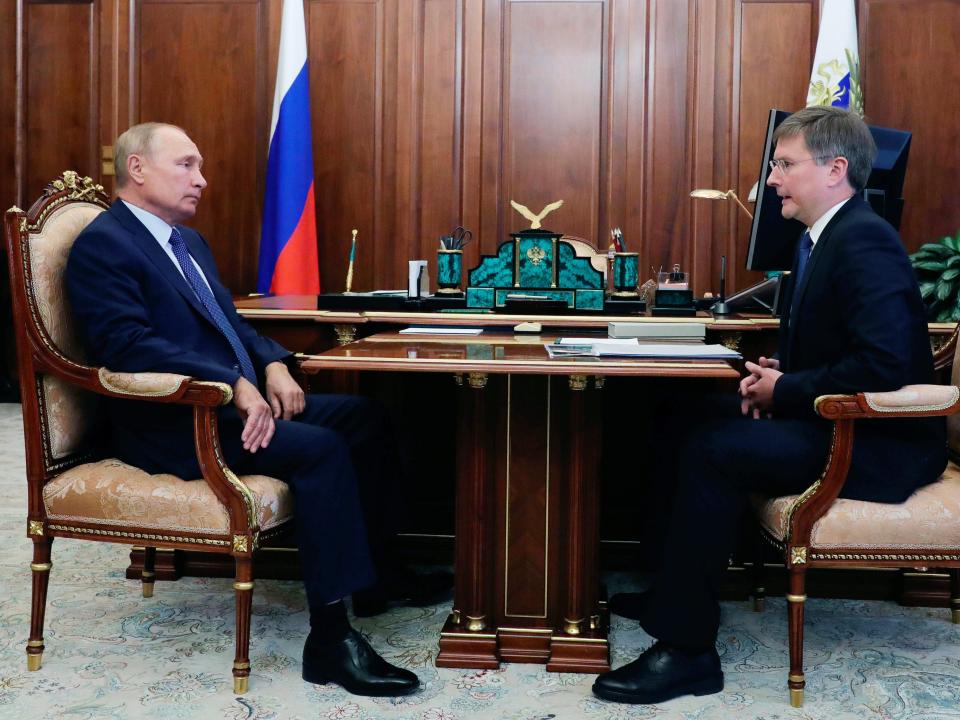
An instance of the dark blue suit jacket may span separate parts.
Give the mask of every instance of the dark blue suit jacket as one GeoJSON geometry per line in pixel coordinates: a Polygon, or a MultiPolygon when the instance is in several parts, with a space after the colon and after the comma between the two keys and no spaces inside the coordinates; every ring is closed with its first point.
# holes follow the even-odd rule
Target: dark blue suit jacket
{"type": "MultiPolygon", "coordinates": [[[[176,267],[144,225],[119,201],[89,224],[78,237],[70,253],[66,270],[67,293],[91,363],[117,371],[132,372],[148,371],[176,373],[233,385],[241,375],[235,354],[176,267]]],[[[114,399],[107,404],[113,433],[113,451],[124,460],[153,471],[174,471],[193,460],[192,411],[188,408],[114,399]],[[178,461],[172,465],[168,462],[171,452],[178,461]]],[[[193,258],[198,262],[219,304],[245,346],[261,379],[267,363],[290,358],[290,352],[275,342],[259,335],[236,313],[230,293],[220,281],[210,249],[202,236],[188,227],[178,226],[193,258]]]]}
{"type": "MultiPolygon", "coordinates": [[[[813,249],[801,284],[787,293],[787,310],[781,318],[779,354],[783,375],[775,385],[774,412],[777,417],[814,418],[813,404],[817,395],[892,390],[908,384],[932,383],[935,379],[925,311],[910,262],[896,231],[855,194],[830,221],[813,249]]],[[[868,499],[906,498],[916,487],[935,480],[946,464],[944,418],[860,421],[856,425],[854,449],[854,465],[843,495],[868,499]]]]}

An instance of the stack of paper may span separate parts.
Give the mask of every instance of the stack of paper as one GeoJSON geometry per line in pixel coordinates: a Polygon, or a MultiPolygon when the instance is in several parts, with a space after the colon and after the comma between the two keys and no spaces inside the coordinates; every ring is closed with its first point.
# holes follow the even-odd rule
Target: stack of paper
{"type": "Polygon", "coordinates": [[[697,343],[667,343],[661,342],[641,343],[635,338],[622,339],[572,338],[559,338],[553,347],[575,347],[579,349],[589,346],[591,353],[601,357],[608,356],[695,359],[740,359],[741,355],[737,352],[718,344],[708,345],[697,343]]]}

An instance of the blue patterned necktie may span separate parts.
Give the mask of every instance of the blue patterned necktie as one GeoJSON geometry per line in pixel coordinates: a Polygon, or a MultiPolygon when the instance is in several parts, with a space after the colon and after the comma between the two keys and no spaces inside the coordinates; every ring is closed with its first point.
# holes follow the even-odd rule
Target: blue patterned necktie
{"type": "Polygon", "coordinates": [[[257,383],[256,373],[250,357],[233,327],[229,322],[210,289],[205,282],[194,265],[182,236],[176,227],[173,227],[170,239],[170,245],[188,283],[199,300],[211,317],[217,327],[229,343],[235,354],[244,377],[256,386],[257,383]]]}
{"type": "Polygon", "coordinates": [[[801,237],[799,245],[796,278],[794,285],[794,300],[799,292],[808,260],[813,248],[813,242],[809,232],[805,231],[801,237]]]}

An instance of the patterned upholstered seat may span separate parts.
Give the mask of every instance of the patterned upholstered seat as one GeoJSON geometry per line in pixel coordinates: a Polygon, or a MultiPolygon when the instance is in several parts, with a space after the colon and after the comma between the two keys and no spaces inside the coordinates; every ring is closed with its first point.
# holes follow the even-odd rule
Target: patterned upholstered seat
{"type": "Polygon", "coordinates": [[[29,670],[39,670],[44,649],[43,625],[53,537],[66,537],[144,545],[143,597],[153,596],[155,548],[201,549],[233,555],[236,568],[236,651],[233,669],[235,693],[245,692],[250,671],[249,642],[252,583],[252,554],[263,537],[278,531],[292,516],[292,495],[284,482],[264,476],[237,477],[223,462],[217,433],[216,408],[232,401],[232,389],[226,384],[196,381],[186,376],[160,373],[123,373],[88,366],[73,323],[64,287],[64,270],[74,239],[90,221],[109,206],[102,188],[70,171],[49,185],[27,214],[14,207],[4,216],[17,338],[27,460],[28,504],[28,536],[33,542],[33,598],[27,655],[29,670]],[[97,399],[106,396],[192,406],[196,431],[194,446],[204,477],[190,481],[169,475],[150,475],[115,459],[98,456],[96,441],[101,427],[97,399]]]}
{"type": "MultiPolygon", "coordinates": [[[[915,385],[884,393],[864,393],[848,396],[824,396],[816,399],[816,411],[834,422],[834,435],[826,467],[818,481],[801,494],[774,498],[751,498],[763,535],[784,553],[790,581],[788,594],[790,665],[788,680],[792,705],[802,706],[805,681],[803,670],[803,618],[806,570],[811,567],[880,567],[949,568],[951,580],[950,589],[953,622],[960,622],[960,467],[951,460],[942,476],[935,482],[918,490],[902,504],[884,504],[838,498],[849,469],[857,419],[943,415],[948,415],[949,441],[952,457],[960,458],[960,387],[960,361],[956,356],[958,327],[948,344],[935,356],[938,369],[953,366],[952,385],[915,385]]],[[[757,583],[756,607],[762,606],[762,581],[757,583]]]]}

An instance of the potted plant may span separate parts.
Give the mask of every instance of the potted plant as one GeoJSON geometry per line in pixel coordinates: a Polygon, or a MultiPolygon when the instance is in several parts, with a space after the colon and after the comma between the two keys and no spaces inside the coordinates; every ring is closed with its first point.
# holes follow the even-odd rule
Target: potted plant
{"type": "Polygon", "coordinates": [[[916,253],[909,256],[920,286],[921,295],[931,321],[946,322],[954,322],[960,320],[960,229],[955,237],[944,237],[937,242],[923,244],[916,253]]]}

